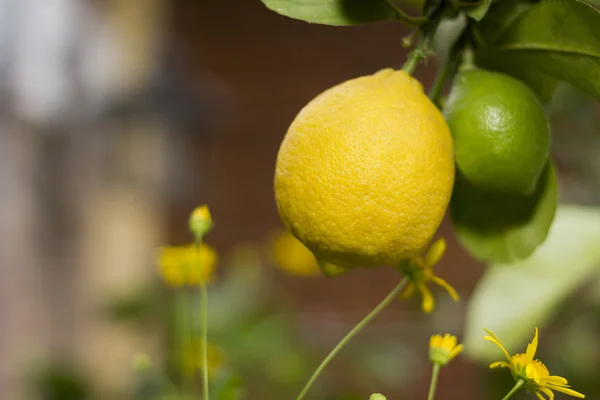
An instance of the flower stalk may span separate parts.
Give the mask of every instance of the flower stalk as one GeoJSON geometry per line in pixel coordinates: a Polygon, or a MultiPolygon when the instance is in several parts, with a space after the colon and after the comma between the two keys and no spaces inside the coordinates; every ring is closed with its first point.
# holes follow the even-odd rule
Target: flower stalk
{"type": "Polygon", "coordinates": [[[351,330],[334,348],[321,363],[310,378],[298,396],[296,400],[302,400],[306,395],[318,377],[329,363],[349,341],[367,325],[375,317],[395,299],[408,282],[408,278],[403,278],[380,303],[351,330]]]}
{"type": "Polygon", "coordinates": [[[519,379],[516,383],[515,385],[507,394],[503,399],[503,400],[507,400],[522,387],[525,383],[526,382],[522,379],[519,379]]]}
{"type": "Polygon", "coordinates": [[[427,400],[432,400],[434,399],[437,386],[437,383],[439,375],[441,365],[437,363],[436,362],[433,366],[432,376],[429,389],[427,400]]]}

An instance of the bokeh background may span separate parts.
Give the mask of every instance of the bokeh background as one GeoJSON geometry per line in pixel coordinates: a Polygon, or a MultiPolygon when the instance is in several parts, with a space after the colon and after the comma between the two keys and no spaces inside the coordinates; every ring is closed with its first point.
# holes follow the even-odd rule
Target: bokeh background
{"type": "MultiPolygon", "coordinates": [[[[399,274],[392,269],[358,270],[337,278],[299,277],[278,268],[271,255],[272,237],[282,230],[274,203],[272,183],[277,148],[297,110],[317,94],[336,83],[386,67],[400,67],[406,55],[401,39],[411,31],[399,24],[383,23],[359,27],[338,28],[313,25],[279,16],[255,0],[0,0],[0,399],[129,399],[149,384],[131,365],[136,353],[148,353],[158,366],[164,357],[164,305],[170,294],[157,276],[156,247],[191,242],[186,219],[195,205],[209,204],[216,226],[206,240],[218,250],[220,281],[211,288],[211,341],[223,349],[223,362],[243,383],[245,398],[292,398],[327,351],[391,289],[399,274]]],[[[448,239],[449,249],[437,272],[455,286],[464,300],[455,305],[444,292],[436,292],[438,310],[430,317],[421,314],[418,301],[395,302],[328,367],[313,395],[325,399],[366,399],[371,392],[384,392],[390,399],[425,399],[431,375],[426,353],[430,334],[440,332],[462,334],[467,303],[484,269],[457,245],[447,220],[438,233],[448,239]]],[[[559,170],[562,199],[586,205],[600,202],[598,106],[573,89],[564,88],[550,110],[555,126],[554,154],[559,170]]],[[[568,310],[558,314],[546,331],[553,349],[565,343],[564,335],[580,334],[565,355],[551,351],[561,372],[573,371],[567,355],[585,356],[587,372],[600,365],[598,345],[598,306],[571,295],[568,310]],[[574,315],[587,315],[583,322],[574,315]]],[[[499,398],[510,386],[510,379],[464,357],[442,372],[438,397],[468,399],[499,398]]],[[[432,82],[435,64],[432,59],[415,74],[427,86],[432,82]]],[[[583,372],[572,380],[590,390],[598,390],[583,372]]]]}

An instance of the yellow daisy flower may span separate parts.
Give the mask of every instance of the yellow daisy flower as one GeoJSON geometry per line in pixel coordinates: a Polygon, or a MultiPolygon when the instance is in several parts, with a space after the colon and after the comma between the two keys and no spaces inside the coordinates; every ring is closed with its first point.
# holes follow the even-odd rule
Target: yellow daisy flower
{"type": "Polygon", "coordinates": [[[441,335],[437,334],[430,337],[429,356],[431,362],[443,366],[447,365],[453,359],[463,350],[463,344],[457,344],[457,337],[449,334],[441,335]]]}
{"type": "Polygon", "coordinates": [[[511,356],[497,338],[491,331],[484,329],[488,335],[483,338],[495,344],[502,350],[508,361],[498,361],[490,364],[490,368],[505,367],[509,368],[513,377],[517,382],[524,381],[523,387],[527,390],[533,393],[541,400],[545,400],[544,394],[550,400],[554,399],[554,395],[553,390],[564,393],[577,398],[584,398],[586,396],[569,388],[568,382],[565,378],[558,376],[550,375],[546,366],[539,360],[534,358],[538,344],[538,329],[535,327],[535,334],[533,340],[528,345],[525,353],[521,353],[511,356]]]}
{"type": "Polygon", "coordinates": [[[281,269],[293,275],[308,277],[321,275],[321,271],[312,252],[307,248],[289,232],[284,232],[274,237],[272,241],[272,255],[277,266],[281,269]]]}
{"type": "Polygon", "coordinates": [[[192,244],[184,246],[163,247],[159,251],[158,261],[160,274],[165,282],[172,287],[189,286],[198,286],[204,281],[210,281],[213,277],[218,258],[217,254],[213,248],[205,244],[201,244],[199,256],[197,250],[196,245],[192,244]]]}
{"type": "Polygon", "coordinates": [[[427,284],[432,282],[442,287],[447,291],[454,301],[459,301],[459,296],[455,289],[445,280],[435,275],[433,271],[433,266],[439,262],[444,254],[446,249],[446,244],[444,239],[440,238],[429,249],[425,257],[418,257],[413,260],[409,260],[400,265],[400,270],[410,281],[400,297],[404,299],[410,298],[417,289],[422,294],[422,308],[425,313],[431,313],[435,306],[435,300],[427,284]]]}

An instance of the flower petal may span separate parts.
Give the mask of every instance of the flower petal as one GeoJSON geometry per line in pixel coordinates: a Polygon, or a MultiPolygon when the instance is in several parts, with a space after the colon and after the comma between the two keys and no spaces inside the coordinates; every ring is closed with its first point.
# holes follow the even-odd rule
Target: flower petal
{"type": "Polygon", "coordinates": [[[568,381],[564,377],[558,376],[548,376],[542,379],[549,384],[556,386],[568,386],[568,381]]]}
{"type": "Polygon", "coordinates": [[[448,282],[441,278],[437,276],[433,276],[432,275],[431,280],[432,281],[443,288],[447,291],[454,301],[459,301],[460,297],[456,291],[448,282]]]}
{"type": "Polygon", "coordinates": [[[526,363],[530,363],[533,359],[537,350],[538,344],[538,329],[536,326],[534,337],[531,343],[528,344],[526,351],[526,363]]]}
{"type": "Polygon", "coordinates": [[[433,310],[435,305],[435,301],[433,296],[429,288],[423,283],[417,283],[417,287],[420,292],[421,292],[422,296],[422,310],[426,313],[431,313],[433,310]]]}
{"type": "Polygon", "coordinates": [[[555,386],[550,384],[546,386],[549,387],[547,388],[554,390],[567,394],[574,397],[581,398],[585,398],[585,395],[568,388],[559,386],[555,386]]]}
{"type": "Polygon", "coordinates": [[[546,400],[547,399],[543,396],[542,395],[540,392],[536,391],[535,394],[538,398],[538,399],[542,400],[546,400]]]}
{"type": "Polygon", "coordinates": [[[510,364],[504,361],[496,361],[498,362],[494,362],[489,365],[490,368],[505,367],[510,368],[510,364]]]}
{"type": "Polygon", "coordinates": [[[449,360],[447,361],[450,361],[456,357],[456,356],[462,352],[463,348],[464,348],[462,344],[455,347],[454,347],[449,356],[449,360]]]}
{"type": "Polygon", "coordinates": [[[543,400],[547,400],[539,393],[541,392],[536,391],[535,394],[538,398],[538,399],[543,400]]]}
{"type": "Polygon", "coordinates": [[[429,347],[432,348],[436,347],[435,348],[439,347],[440,343],[440,335],[436,334],[435,334],[431,336],[430,341],[429,347]]]}
{"type": "Polygon", "coordinates": [[[500,342],[496,336],[490,331],[484,328],[484,331],[490,336],[485,336],[483,340],[487,340],[497,345],[502,350],[508,361],[511,361],[511,357],[507,350],[504,347],[500,342]]]}
{"type": "Polygon", "coordinates": [[[526,375],[528,379],[533,380],[539,386],[541,382],[541,378],[539,373],[533,365],[529,363],[529,364],[526,365],[525,370],[526,375]]]}
{"type": "Polygon", "coordinates": [[[411,282],[409,282],[406,287],[404,291],[401,293],[399,297],[402,299],[407,299],[413,296],[415,291],[415,283],[411,282]]]}
{"type": "Polygon", "coordinates": [[[424,261],[426,266],[432,266],[438,263],[443,256],[446,250],[446,243],[444,238],[440,238],[431,246],[426,254],[424,261]]]}
{"type": "Polygon", "coordinates": [[[549,389],[544,387],[540,387],[538,390],[542,392],[547,395],[549,400],[553,400],[554,398],[554,393],[549,389]]]}

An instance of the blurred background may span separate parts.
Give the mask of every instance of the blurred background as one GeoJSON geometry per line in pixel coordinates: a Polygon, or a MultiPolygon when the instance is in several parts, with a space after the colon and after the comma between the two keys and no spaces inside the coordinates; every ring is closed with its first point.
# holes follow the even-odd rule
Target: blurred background
{"type": "MultiPolygon", "coordinates": [[[[406,55],[401,39],[411,31],[399,24],[383,23],[360,27],[338,28],[313,25],[283,17],[266,9],[259,0],[0,0],[0,355],[0,399],[115,399],[148,398],[156,375],[142,373],[133,363],[138,353],[148,354],[158,370],[165,357],[165,315],[172,293],[159,278],[155,251],[159,246],[189,244],[188,215],[197,204],[209,204],[216,226],[206,240],[220,253],[217,282],[210,286],[211,342],[219,350],[215,368],[229,371],[226,380],[241,398],[292,398],[330,348],[390,290],[398,276],[393,269],[358,270],[333,279],[290,272],[273,257],[273,239],[282,229],[274,203],[272,184],[276,154],[287,127],[300,108],[317,94],[336,83],[386,67],[401,67],[406,55]]],[[[437,292],[437,312],[424,317],[417,300],[395,303],[328,367],[313,395],[325,399],[366,399],[371,392],[383,392],[390,398],[421,399],[426,397],[430,375],[427,348],[430,335],[441,331],[462,335],[469,297],[485,270],[456,245],[450,224],[445,220],[438,234],[447,238],[450,250],[436,271],[455,286],[464,300],[455,305],[445,293],[437,292]]],[[[600,203],[600,146],[598,106],[573,88],[563,87],[549,110],[555,123],[555,151],[563,200],[591,205],[600,203]]],[[[600,390],[585,373],[599,368],[598,334],[599,296],[593,301],[570,295],[547,328],[548,343],[575,343],[565,354],[553,352],[559,372],[574,373],[573,384],[593,398],[600,390]],[[568,363],[578,343],[581,363],[568,363]]],[[[510,385],[509,374],[491,374],[484,365],[462,356],[441,374],[438,398],[500,398],[510,385]]],[[[435,75],[432,60],[415,74],[427,87],[435,75]]]]}

